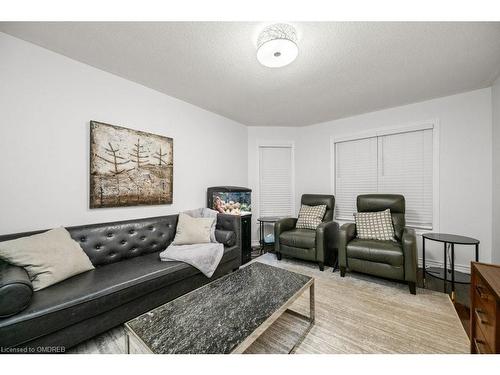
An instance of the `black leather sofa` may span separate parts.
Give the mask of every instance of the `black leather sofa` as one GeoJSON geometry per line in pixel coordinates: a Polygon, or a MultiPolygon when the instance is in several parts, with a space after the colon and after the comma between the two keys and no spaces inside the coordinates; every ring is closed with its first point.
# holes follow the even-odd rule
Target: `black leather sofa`
{"type": "MultiPolygon", "coordinates": [[[[224,255],[218,268],[210,280],[194,267],[180,262],[160,262],[159,253],[174,239],[178,215],[174,215],[108,223],[79,226],[67,228],[73,239],[79,243],[96,268],[75,276],[33,294],[31,284],[25,269],[4,263],[0,265],[0,309],[5,317],[0,317],[0,348],[35,348],[39,353],[40,349],[57,346],[68,348],[106,331],[236,269],[241,265],[241,240],[240,219],[236,216],[219,214],[217,220],[216,239],[224,244],[224,255]],[[23,311],[7,317],[14,309],[23,311]],[[27,307],[21,305],[28,301],[27,307]]],[[[1,242],[42,232],[38,231],[0,236],[1,242]]]]}

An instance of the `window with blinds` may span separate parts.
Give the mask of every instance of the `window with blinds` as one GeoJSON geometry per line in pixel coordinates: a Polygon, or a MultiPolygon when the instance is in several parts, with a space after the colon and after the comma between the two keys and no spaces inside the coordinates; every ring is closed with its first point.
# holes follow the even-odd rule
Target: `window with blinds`
{"type": "Polygon", "coordinates": [[[406,205],[406,221],[409,226],[426,229],[432,229],[433,219],[433,128],[398,133],[379,135],[366,138],[335,142],[335,179],[336,219],[341,220],[353,220],[353,215],[356,211],[356,197],[361,194],[378,193],[401,194],[405,197],[406,205]]]}
{"type": "Polygon", "coordinates": [[[260,191],[259,210],[261,216],[293,216],[293,210],[293,150],[291,146],[259,146],[259,169],[260,191]]]}

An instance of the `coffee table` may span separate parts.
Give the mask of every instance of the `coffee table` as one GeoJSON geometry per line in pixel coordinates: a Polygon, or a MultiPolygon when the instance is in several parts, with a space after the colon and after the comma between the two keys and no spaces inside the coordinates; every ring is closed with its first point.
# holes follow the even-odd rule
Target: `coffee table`
{"type": "Polygon", "coordinates": [[[289,352],[293,353],[313,326],[315,319],[314,288],[314,278],[261,263],[255,262],[236,271],[169,302],[125,323],[127,353],[132,346],[140,347],[142,352],[162,354],[213,354],[242,353],[275,321],[285,312],[307,321],[308,325],[289,352]],[[309,317],[287,308],[308,289],[310,296],[309,317]]]}

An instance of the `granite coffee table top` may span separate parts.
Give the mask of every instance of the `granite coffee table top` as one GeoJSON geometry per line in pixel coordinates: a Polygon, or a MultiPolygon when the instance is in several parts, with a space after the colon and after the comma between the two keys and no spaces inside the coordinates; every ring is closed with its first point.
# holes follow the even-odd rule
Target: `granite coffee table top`
{"type": "Polygon", "coordinates": [[[295,298],[313,283],[314,278],[279,268],[255,262],[148,312],[126,323],[126,329],[139,339],[152,353],[172,354],[176,353],[197,354],[209,353],[220,354],[231,353],[272,316],[277,314],[290,300],[295,298]]]}

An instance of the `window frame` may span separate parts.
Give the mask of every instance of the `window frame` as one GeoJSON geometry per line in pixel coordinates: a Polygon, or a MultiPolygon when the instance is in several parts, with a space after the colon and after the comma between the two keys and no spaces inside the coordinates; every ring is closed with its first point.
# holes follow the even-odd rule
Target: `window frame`
{"type": "MultiPolygon", "coordinates": [[[[432,229],[417,227],[413,227],[419,234],[430,231],[439,231],[440,224],[439,183],[439,119],[433,119],[424,121],[397,126],[375,128],[369,130],[356,133],[347,133],[346,135],[330,136],[330,177],[331,191],[336,195],[336,172],[335,168],[336,162],[336,151],[335,144],[341,142],[351,141],[369,138],[410,132],[431,129],[433,138],[432,145],[433,150],[432,171],[432,192],[433,196],[432,219],[432,229]]],[[[335,219],[340,223],[354,222],[354,217],[352,220],[338,219],[334,216],[335,219]]]]}

